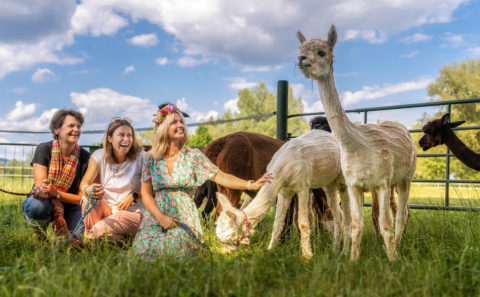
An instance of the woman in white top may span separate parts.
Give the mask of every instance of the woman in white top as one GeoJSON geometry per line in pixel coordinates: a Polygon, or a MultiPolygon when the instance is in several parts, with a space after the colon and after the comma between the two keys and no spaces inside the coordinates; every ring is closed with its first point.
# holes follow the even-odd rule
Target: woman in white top
{"type": "Polygon", "coordinates": [[[105,237],[112,241],[122,240],[127,235],[135,235],[142,219],[145,208],[140,196],[140,179],[144,152],[141,146],[137,143],[134,130],[129,119],[113,118],[107,129],[103,142],[104,148],[96,151],[91,155],[87,170],[82,180],[81,185],[83,197],[81,204],[84,212],[88,201],[87,199],[94,187],[93,199],[97,199],[97,203],[93,210],[84,218],[85,236],[90,239],[105,237]],[[99,174],[99,183],[93,183],[99,174]]]}

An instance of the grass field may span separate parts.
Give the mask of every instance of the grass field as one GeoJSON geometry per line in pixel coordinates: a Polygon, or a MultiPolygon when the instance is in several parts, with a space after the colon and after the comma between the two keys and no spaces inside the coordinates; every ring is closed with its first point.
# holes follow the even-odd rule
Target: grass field
{"type": "Polygon", "coordinates": [[[195,257],[186,259],[162,258],[155,262],[143,262],[131,255],[129,245],[119,247],[102,242],[80,251],[64,249],[48,259],[41,258],[55,247],[49,230],[49,242],[39,242],[35,239],[23,219],[21,211],[21,198],[0,194],[0,266],[26,264],[25,268],[0,272],[0,296],[480,296],[480,212],[464,212],[413,210],[400,249],[401,259],[393,264],[388,261],[385,254],[382,240],[375,235],[370,218],[370,209],[365,207],[365,225],[360,260],[353,263],[343,256],[334,254],[331,250],[331,237],[329,233],[319,228],[312,233],[314,256],[309,262],[301,257],[297,232],[292,230],[287,240],[271,251],[266,250],[270,237],[273,220],[273,209],[258,227],[250,246],[231,255],[219,254],[219,243],[215,238],[213,224],[210,220],[203,222],[207,243],[214,254],[203,253],[195,257]]]}

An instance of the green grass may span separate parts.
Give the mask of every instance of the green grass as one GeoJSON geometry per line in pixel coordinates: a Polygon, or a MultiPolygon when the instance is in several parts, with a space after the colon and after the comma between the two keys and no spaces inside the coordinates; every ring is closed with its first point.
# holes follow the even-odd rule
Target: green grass
{"type": "Polygon", "coordinates": [[[0,272],[0,296],[480,296],[480,213],[413,210],[400,250],[401,259],[393,264],[387,260],[381,239],[377,238],[371,223],[369,209],[365,207],[365,226],[359,261],[352,263],[345,257],[331,252],[331,235],[323,230],[315,230],[312,235],[312,244],[315,256],[308,262],[301,257],[297,232],[293,230],[287,240],[271,251],[266,250],[270,237],[273,220],[273,210],[258,227],[250,246],[231,255],[218,254],[220,244],[215,238],[212,221],[203,222],[207,241],[214,254],[202,254],[188,259],[162,258],[155,262],[143,262],[131,255],[129,246],[118,247],[103,243],[78,251],[65,249],[45,260],[41,258],[54,248],[50,230],[48,242],[39,242],[32,238],[32,234],[22,217],[21,208],[21,198],[0,194],[0,266],[26,264],[25,268],[0,272]]]}

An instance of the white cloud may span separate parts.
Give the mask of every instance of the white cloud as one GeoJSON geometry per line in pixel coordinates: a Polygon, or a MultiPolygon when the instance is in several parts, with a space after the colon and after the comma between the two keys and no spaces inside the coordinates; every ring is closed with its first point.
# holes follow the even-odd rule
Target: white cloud
{"type": "Polygon", "coordinates": [[[283,64],[287,61],[293,61],[297,52],[297,43],[293,28],[301,28],[307,37],[318,36],[324,37],[331,23],[335,20],[341,39],[361,38],[374,43],[385,42],[390,35],[427,24],[450,22],[454,11],[469,0],[443,0],[441,6],[436,0],[419,1],[400,1],[387,5],[383,2],[364,0],[354,1],[350,0],[328,1],[320,5],[314,1],[272,0],[259,1],[255,0],[233,1],[221,0],[215,1],[201,0],[195,1],[181,0],[173,1],[153,0],[149,1],[123,0],[85,0],[80,4],[76,14],[77,24],[74,28],[83,28],[95,35],[103,31],[109,34],[126,26],[129,18],[134,22],[145,20],[162,28],[181,42],[187,56],[219,56],[244,67],[258,68],[283,64]],[[88,17],[80,19],[83,14],[88,17]],[[103,15],[97,16],[100,11],[103,15]]]}
{"type": "Polygon", "coordinates": [[[14,122],[16,121],[20,121],[23,119],[27,118],[33,114],[34,114],[36,108],[35,104],[26,104],[26,105],[21,101],[17,101],[15,105],[15,109],[9,112],[6,117],[6,120],[14,122]]]}
{"type": "Polygon", "coordinates": [[[74,1],[68,1],[46,0],[39,1],[35,0],[24,0],[20,1],[10,0],[3,0],[0,5],[0,43],[12,44],[15,43],[34,43],[46,38],[57,35],[62,35],[70,29],[70,21],[75,9],[76,5],[74,1]]]}
{"type": "Polygon", "coordinates": [[[149,47],[157,45],[159,41],[157,36],[153,33],[149,34],[143,34],[135,36],[128,40],[130,44],[131,44],[144,47],[149,47]]]}
{"type": "Polygon", "coordinates": [[[131,72],[135,71],[135,67],[133,65],[129,65],[131,66],[128,66],[124,69],[123,74],[127,74],[131,72]]]}
{"type": "Polygon", "coordinates": [[[404,82],[393,84],[385,84],[381,86],[364,86],[361,90],[353,92],[349,91],[343,92],[340,97],[341,97],[344,106],[348,106],[366,100],[371,100],[376,99],[390,95],[415,90],[423,89],[427,87],[434,79],[430,77],[421,77],[416,80],[404,82]]]}
{"type": "Polygon", "coordinates": [[[72,40],[68,40],[68,36],[61,37],[53,36],[34,43],[28,44],[18,43],[20,44],[3,44],[0,40],[0,80],[9,73],[31,68],[34,65],[40,63],[51,63],[63,65],[68,64],[75,64],[83,61],[83,58],[65,56],[65,55],[58,52],[72,40]]]}
{"type": "Polygon", "coordinates": [[[282,65],[278,65],[274,66],[263,66],[257,67],[247,66],[242,68],[242,71],[245,72],[265,72],[278,70],[282,68],[284,66],[282,65]]]}
{"type": "Polygon", "coordinates": [[[35,131],[48,130],[49,123],[51,118],[53,114],[57,109],[55,108],[43,111],[40,116],[35,116],[36,106],[34,103],[29,104],[25,104],[21,101],[17,101],[14,109],[8,112],[5,118],[0,118],[0,129],[11,130],[18,130],[35,131]]]}
{"type": "Polygon", "coordinates": [[[256,86],[257,84],[258,86],[258,82],[248,82],[245,78],[239,77],[235,77],[233,78],[227,78],[228,81],[230,81],[232,82],[228,85],[230,89],[238,90],[246,88],[251,88],[256,86]]]}
{"type": "Polygon", "coordinates": [[[218,118],[219,114],[217,111],[212,110],[205,113],[199,113],[201,112],[193,113],[192,112],[192,117],[194,117],[196,122],[207,121],[211,119],[215,120],[218,118]]]}
{"type": "Polygon", "coordinates": [[[155,63],[160,66],[164,66],[168,64],[169,62],[170,64],[170,62],[167,57],[160,57],[155,59],[155,63]]]}
{"type": "Polygon", "coordinates": [[[476,56],[480,56],[480,47],[475,47],[473,48],[469,48],[466,50],[476,56]]]}
{"type": "Polygon", "coordinates": [[[199,59],[195,59],[194,57],[189,56],[186,56],[182,57],[177,60],[177,64],[181,67],[193,67],[208,63],[210,60],[207,58],[203,57],[199,59]]]}
{"type": "Polygon", "coordinates": [[[22,94],[26,93],[29,90],[25,87],[16,87],[18,88],[14,88],[7,91],[9,92],[21,95],[22,94]]]}
{"type": "Polygon", "coordinates": [[[185,98],[182,98],[177,100],[175,105],[182,111],[187,112],[189,108],[188,103],[187,103],[185,98]]]}
{"type": "Polygon", "coordinates": [[[2,137],[1,137],[0,138],[0,143],[9,143],[12,142],[7,139],[2,137]]]}
{"type": "Polygon", "coordinates": [[[145,21],[159,26],[179,42],[185,56],[177,62],[184,68],[207,63],[214,57],[224,58],[248,71],[260,71],[296,60],[297,48],[294,31],[300,27],[307,37],[319,36],[324,38],[331,23],[335,20],[340,40],[361,38],[374,43],[385,42],[391,35],[427,24],[451,22],[453,11],[469,0],[443,0],[440,6],[437,0],[415,1],[400,1],[387,5],[380,1],[361,0],[355,1],[350,0],[328,1],[320,5],[314,1],[272,0],[217,1],[201,0],[196,1],[186,0],[169,1],[159,0],[142,1],[132,0],[86,0],[80,1],[27,0],[19,2],[12,1],[0,9],[0,79],[9,73],[30,68],[39,63],[72,64],[82,62],[82,58],[64,56],[61,51],[65,46],[73,44],[75,36],[88,34],[93,36],[114,35],[131,24],[145,21]]]}
{"type": "Polygon", "coordinates": [[[238,107],[238,102],[239,98],[237,97],[238,98],[231,99],[224,103],[223,107],[225,111],[229,111],[232,113],[239,113],[240,111],[238,107]]]}
{"type": "Polygon", "coordinates": [[[427,41],[433,38],[432,37],[432,36],[421,33],[416,33],[414,34],[406,37],[402,39],[403,42],[408,44],[413,43],[427,41]]]}
{"type": "Polygon", "coordinates": [[[113,11],[114,6],[106,5],[102,1],[90,0],[86,0],[77,6],[74,14],[71,20],[72,29],[73,33],[78,35],[89,34],[93,36],[109,35],[111,36],[117,33],[122,28],[128,25],[130,21],[113,11]]]}
{"type": "Polygon", "coordinates": [[[310,105],[307,103],[309,102],[303,101],[304,107],[304,112],[306,113],[319,112],[323,112],[324,110],[321,100],[318,100],[314,102],[310,105]]]}
{"type": "Polygon", "coordinates": [[[32,81],[38,83],[43,83],[54,80],[56,79],[56,75],[50,70],[47,68],[38,68],[36,72],[34,73],[32,77],[32,81]]]}
{"type": "Polygon", "coordinates": [[[441,39],[447,42],[447,44],[444,44],[441,46],[446,47],[451,47],[456,48],[461,46],[464,42],[463,35],[448,33],[441,39]]]}
{"type": "Polygon", "coordinates": [[[356,39],[362,39],[366,40],[371,43],[375,44],[376,43],[382,43],[388,40],[386,31],[378,30],[359,30],[351,29],[345,31],[345,40],[356,39]]]}
{"type": "Polygon", "coordinates": [[[400,56],[402,58],[412,58],[419,54],[421,52],[417,50],[411,52],[400,56]]]}
{"type": "Polygon", "coordinates": [[[84,93],[71,92],[70,94],[72,101],[85,116],[85,122],[94,127],[104,127],[113,116],[128,117],[135,121],[143,121],[146,116],[150,116],[156,110],[156,106],[147,99],[129,95],[125,95],[108,88],[97,88],[84,93]]]}
{"type": "Polygon", "coordinates": [[[297,83],[289,83],[289,85],[292,89],[293,95],[295,98],[302,97],[303,100],[309,100],[313,98],[318,99],[318,91],[312,87],[306,88],[304,84],[300,83],[296,84],[297,83]]]}

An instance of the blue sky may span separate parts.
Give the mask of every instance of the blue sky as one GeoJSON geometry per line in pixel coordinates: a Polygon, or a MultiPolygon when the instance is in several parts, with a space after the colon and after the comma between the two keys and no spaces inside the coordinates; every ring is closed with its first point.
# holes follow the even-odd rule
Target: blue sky
{"type": "MultiPolygon", "coordinates": [[[[195,122],[211,115],[215,117],[235,108],[238,89],[254,86],[263,80],[274,94],[278,79],[288,80],[296,95],[304,99],[306,112],[323,111],[316,86],[304,78],[294,66],[298,52],[297,30],[301,29],[307,38],[318,37],[324,38],[331,23],[335,23],[340,37],[335,50],[335,69],[336,85],[345,109],[424,102],[429,100],[426,87],[437,75],[443,65],[480,57],[479,1],[450,0],[398,1],[346,0],[330,1],[256,0],[231,1],[223,0],[153,0],[147,1],[117,0],[58,1],[54,0],[0,0],[0,101],[3,107],[0,111],[0,130],[47,130],[49,120],[56,108],[74,108],[82,111],[86,118],[83,130],[104,129],[113,116],[129,116],[137,128],[149,127],[156,105],[165,101],[174,102],[191,115],[189,122],[195,122]]],[[[396,120],[410,126],[423,110],[404,112],[388,112],[373,114],[370,120],[383,119],[396,120]]],[[[18,142],[37,143],[51,138],[49,134],[36,135],[0,133],[0,142],[18,142]]],[[[88,144],[100,140],[102,135],[83,135],[79,143],[88,144]]]]}

